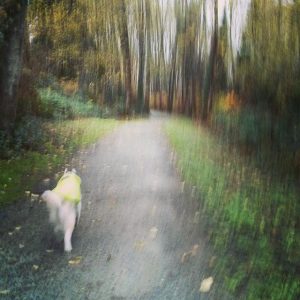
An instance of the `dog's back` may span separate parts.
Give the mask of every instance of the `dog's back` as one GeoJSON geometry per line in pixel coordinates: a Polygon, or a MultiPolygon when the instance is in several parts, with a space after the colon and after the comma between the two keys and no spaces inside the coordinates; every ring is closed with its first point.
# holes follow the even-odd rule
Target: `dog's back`
{"type": "Polygon", "coordinates": [[[80,190],[81,181],[80,177],[75,173],[73,171],[71,172],[66,172],[58,182],[56,187],[53,189],[53,193],[54,192],[60,196],[65,201],[69,201],[74,203],[77,204],[81,201],[81,188],[80,190]]]}

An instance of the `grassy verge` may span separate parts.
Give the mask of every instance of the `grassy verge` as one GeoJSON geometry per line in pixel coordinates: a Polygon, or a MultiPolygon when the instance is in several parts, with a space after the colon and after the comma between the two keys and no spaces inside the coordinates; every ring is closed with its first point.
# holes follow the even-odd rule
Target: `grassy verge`
{"type": "Polygon", "coordinates": [[[223,144],[202,128],[197,128],[192,122],[182,118],[174,118],[167,122],[165,129],[170,141],[178,156],[178,167],[182,172],[182,176],[192,185],[197,187],[201,204],[202,224],[209,236],[217,257],[216,272],[218,279],[223,281],[226,289],[241,298],[246,295],[246,299],[291,299],[296,299],[300,293],[299,280],[300,241],[300,234],[297,230],[299,213],[299,196],[297,189],[289,179],[277,181],[276,176],[263,175],[255,166],[255,161],[242,159],[236,151],[223,144]]]}
{"type": "Polygon", "coordinates": [[[50,174],[68,160],[73,153],[80,148],[84,148],[95,142],[105,134],[113,129],[117,126],[118,122],[111,119],[104,119],[88,118],[69,121],[57,122],[46,122],[39,124],[43,127],[43,131],[46,136],[42,138],[43,142],[42,148],[37,151],[26,151],[11,159],[7,160],[0,160],[0,207],[13,202],[24,197],[26,189],[30,191],[39,178],[50,174]]]}

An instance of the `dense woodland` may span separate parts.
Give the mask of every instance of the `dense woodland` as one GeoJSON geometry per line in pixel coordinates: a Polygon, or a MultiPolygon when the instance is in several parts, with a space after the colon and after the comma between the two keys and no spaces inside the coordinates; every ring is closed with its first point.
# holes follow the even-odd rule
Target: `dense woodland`
{"type": "Polygon", "coordinates": [[[300,1],[267,0],[235,1],[176,0],[172,1],[131,1],[121,0],[83,1],[79,0],[53,1],[19,1],[2,0],[0,8],[1,85],[1,128],[7,130],[23,113],[39,115],[39,100],[35,88],[59,85],[67,94],[79,94],[101,106],[114,107],[117,114],[149,114],[149,107],[170,112],[178,112],[202,121],[229,136],[231,140],[242,144],[248,152],[257,147],[286,155],[299,172],[299,124],[300,70],[299,66],[300,40],[300,1]]]}
{"type": "MultiPolygon", "coordinates": [[[[299,182],[300,172],[300,0],[91,0],[0,0],[0,140],[15,138],[14,128],[20,123],[24,125],[24,115],[33,118],[49,118],[53,116],[42,100],[50,89],[58,96],[77,97],[82,102],[93,104],[104,115],[103,110],[122,118],[148,114],[153,109],[184,115],[205,126],[231,149],[238,148],[241,155],[255,157],[256,165],[263,173],[275,174],[279,180],[288,178],[289,184],[299,182]]],[[[299,252],[295,251],[297,244],[292,242],[283,250],[285,231],[279,229],[270,221],[267,239],[282,251],[278,259],[285,266],[286,278],[290,276],[289,272],[299,266],[299,252]]],[[[300,225],[295,214],[288,223],[283,215],[289,208],[283,204],[277,221],[290,229],[293,241],[300,237],[296,233],[300,225]]],[[[296,214],[299,201],[295,198],[290,206],[296,214]]],[[[268,213],[278,211],[275,203],[268,213]]],[[[2,158],[8,158],[4,150],[0,148],[2,158]]],[[[76,118],[76,114],[70,114],[69,118],[76,118]]]]}

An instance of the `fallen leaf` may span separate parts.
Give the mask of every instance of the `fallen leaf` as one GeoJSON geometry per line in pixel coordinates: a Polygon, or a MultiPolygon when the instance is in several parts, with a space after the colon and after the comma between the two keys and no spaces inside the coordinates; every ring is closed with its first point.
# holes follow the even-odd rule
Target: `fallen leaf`
{"type": "Polygon", "coordinates": [[[68,261],[70,262],[67,262],[71,265],[77,265],[81,263],[82,256],[79,256],[75,257],[72,259],[68,261]]]}
{"type": "Polygon", "coordinates": [[[39,268],[39,266],[37,265],[33,265],[33,267],[31,267],[35,270],[38,270],[39,268]]]}
{"type": "Polygon", "coordinates": [[[185,263],[189,258],[190,256],[190,252],[187,252],[183,253],[183,254],[181,258],[181,263],[185,263]]]}
{"type": "Polygon", "coordinates": [[[19,231],[21,228],[21,226],[17,226],[16,228],[15,226],[15,230],[19,231]]]}
{"type": "Polygon", "coordinates": [[[199,246],[200,245],[196,244],[192,247],[191,254],[191,256],[196,256],[197,252],[198,252],[199,246]]]}
{"type": "Polygon", "coordinates": [[[24,246],[23,244],[19,244],[19,248],[21,249],[25,247],[24,246]]]}
{"type": "Polygon", "coordinates": [[[201,282],[201,284],[199,290],[199,292],[205,293],[209,292],[213,283],[213,277],[209,277],[205,279],[201,282]]]}
{"type": "Polygon", "coordinates": [[[155,239],[157,235],[158,229],[156,227],[152,227],[150,230],[150,237],[151,239],[155,239]]]}
{"type": "Polygon", "coordinates": [[[214,265],[217,257],[216,256],[212,256],[209,262],[209,266],[211,269],[214,265]]]}
{"type": "Polygon", "coordinates": [[[145,242],[142,240],[138,241],[136,241],[134,247],[136,250],[142,251],[143,250],[145,246],[145,242]]]}
{"type": "Polygon", "coordinates": [[[8,235],[11,236],[13,235],[13,232],[8,232],[8,235]]]}
{"type": "Polygon", "coordinates": [[[190,257],[195,256],[196,256],[197,252],[198,252],[199,246],[198,244],[195,244],[190,251],[186,252],[184,252],[181,258],[181,263],[184,263],[189,260],[190,257]]]}
{"type": "Polygon", "coordinates": [[[6,295],[10,293],[10,290],[0,290],[0,295],[6,295]]]}
{"type": "Polygon", "coordinates": [[[31,201],[35,201],[38,200],[39,196],[38,194],[33,194],[32,192],[31,197],[31,201]]]}

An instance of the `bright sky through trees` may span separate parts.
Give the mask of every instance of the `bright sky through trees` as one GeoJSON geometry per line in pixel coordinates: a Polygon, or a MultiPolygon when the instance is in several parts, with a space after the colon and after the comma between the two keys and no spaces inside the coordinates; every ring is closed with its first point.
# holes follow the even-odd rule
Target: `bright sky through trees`
{"type": "MultiPolygon", "coordinates": [[[[239,49],[241,44],[241,40],[244,28],[246,24],[247,20],[247,15],[249,7],[251,0],[218,0],[219,9],[218,20],[220,27],[222,24],[225,13],[230,25],[230,19],[232,23],[231,30],[233,48],[235,52],[239,49]]],[[[170,41],[171,36],[171,43],[174,43],[174,40],[176,28],[175,14],[174,10],[175,4],[179,0],[158,0],[159,3],[162,9],[162,13],[164,17],[166,46],[165,48],[166,60],[170,58],[170,49],[168,41],[170,41]]],[[[213,0],[208,0],[205,5],[207,36],[209,39],[213,28],[213,7],[214,3],[213,0]]],[[[187,0],[187,3],[202,3],[202,0],[187,0]]],[[[199,19],[200,17],[201,10],[199,11],[199,19]]]]}

